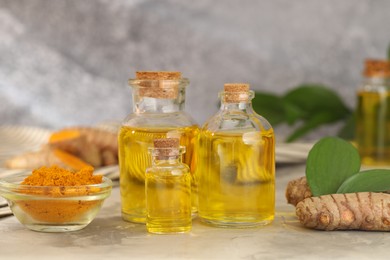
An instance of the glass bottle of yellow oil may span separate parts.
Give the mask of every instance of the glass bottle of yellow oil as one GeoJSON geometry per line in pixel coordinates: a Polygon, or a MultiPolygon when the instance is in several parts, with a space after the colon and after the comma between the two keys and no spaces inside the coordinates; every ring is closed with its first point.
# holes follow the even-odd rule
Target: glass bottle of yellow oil
{"type": "Polygon", "coordinates": [[[147,167],[151,166],[151,159],[148,153],[148,147],[152,146],[154,139],[161,138],[179,138],[181,145],[186,147],[186,154],[183,155],[183,162],[189,166],[191,170],[192,182],[192,206],[194,215],[197,210],[197,182],[195,177],[196,157],[196,147],[195,143],[199,128],[192,118],[184,111],[185,101],[185,91],[186,87],[189,83],[188,79],[182,78],[180,72],[136,72],[136,79],[130,79],[129,84],[133,90],[133,113],[128,116],[124,121],[120,130],[118,139],[119,145],[120,187],[121,197],[122,217],[124,220],[138,223],[145,223],[146,219],[145,200],[145,172],[147,167]]]}
{"type": "Polygon", "coordinates": [[[358,90],[357,97],[356,126],[356,142],[361,158],[363,165],[379,166],[382,165],[390,165],[390,61],[384,60],[374,60],[370,59],[365,61],[365,69],[364,71],[365,81],[361,88],[358,90]]]}
{"type": "Polygon", "coordinates": [[[251,227],[269,224],[274,220],[275,196],[275,152],[274,133],[273,129],[267,120],[253,111],[251,101],[254,96],[254,92],[249,90],[249,84],[235,83],[237,84],[225,84],[224,91],[220,93],[221,101],[221,106],[217,114],[210,118],[201,129],[199,137],[199,147],[197,172],[199,180],[199,203],[198,214],[202,221],[214,226],[225,227],[251,227]]]}
{"type": "Polygon", "coordinates": [[[146,169],[145,193],[146,201],[146,227],[149,233],[179,233],[191,231],[192,222],[191,201],[191,176],[189,167],[182,163],[182,154],[186,151],[184,146],[179,147],[179,138],[154,139],[154,147],[150,152],[152,156],[152,166],[146,169]]]}

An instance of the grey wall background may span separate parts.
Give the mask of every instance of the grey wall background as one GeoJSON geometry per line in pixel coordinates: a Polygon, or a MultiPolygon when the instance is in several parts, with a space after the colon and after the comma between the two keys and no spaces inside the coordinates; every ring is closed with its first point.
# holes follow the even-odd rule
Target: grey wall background
{"type": "Polygon", "coordinates": [[[384,58],[390,38],[390,1],[384,0],[294,0],[237,1],[233,0],[216,1],[210,0],[184,1],[176,0],[97,0],[93,1],[67,0],[0,0],[0,125],[30,125],[56,128],[78,124],[86,125],[121,119],[131,112],[131,92],[126,79],[133,77],[136,70],[179,70],[192,81],[187,93],[187,109],[200,125],[216,111],[217,94],[225,82],[249,82],[253,89],[282,93],[302,82],[315,82],[329,85],[339,93],[351,107],[355,105],[355,90],[360,82],[365,57],[384,58]]]}

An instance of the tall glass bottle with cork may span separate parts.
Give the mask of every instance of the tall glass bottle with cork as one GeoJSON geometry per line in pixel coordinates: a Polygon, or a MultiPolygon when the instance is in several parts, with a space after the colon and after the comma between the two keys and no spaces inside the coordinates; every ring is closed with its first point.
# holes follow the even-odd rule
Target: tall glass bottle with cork
{"type": "Polygon", "coordinates": [[[208,120],[201,130],[199,137],[199,153],[197,171],[199,179],[199,209],[198,214],[202,221],[215,226],[226,227],[250,227],[268,224],[274,219],[275,195],[275,157],[274,132],[267,120],[253,111],[251,101],[254,96],[254,92],[249,90],[249,84],[225,84],[224,91],[220,93],[221,105],[219,112],[208,120]]]}
{"type": "Polygon", "coordinates": [[[199,128],[188,114],[184,112],[185,98],[185,90],[190,81],[186,78],[182,78],[180,72],[136,72],[136,79],[130,79],[129,84],[133,90],[133,113],[128,116],[124,121],[120,130],[118,139],[119,145],[120,183],[122,210],[122,216],[124,220],[139,223],[145,223],[146,219],[145,196],[145,169],[151,165],[151,159],[147,149],[152,146],[154,139],[163,138],[179,138],[181,145],[186,147],[186,152],[183,156],[183,162],[189,166],[192,174],[192,199],[193,211],[196,211],[197,201],[197,184],[195,176],[196,159],[195,154],[195,141],[199,128]]]}
{"type": "Polygon", "coordinates": [[[362,164],[369,165],[390,165],[390,61],[384,60],[370,60],[365,61],[365,69],[363,74],[365,78],[364,83],[359,89],[357,95],[356,142],[362,160],[362,164]]]}

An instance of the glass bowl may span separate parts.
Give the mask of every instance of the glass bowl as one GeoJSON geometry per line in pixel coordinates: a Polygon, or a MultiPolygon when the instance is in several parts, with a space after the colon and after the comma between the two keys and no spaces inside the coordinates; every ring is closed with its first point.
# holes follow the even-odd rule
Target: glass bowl
{"type": "Polygon", "coordinates": [[[23,173],[0,179],[0,195],[6,199],[15,217],[25,226],[31,230],[45,232],[63,232],[80,230],[89,224],[95,217],[99,211],[105,199],[110,195],[112,187],[112,183],[109,178],[103,177],[101,184],[96,184],[77,186],[32,186],[19,184],[31,173],[23,173]]]}

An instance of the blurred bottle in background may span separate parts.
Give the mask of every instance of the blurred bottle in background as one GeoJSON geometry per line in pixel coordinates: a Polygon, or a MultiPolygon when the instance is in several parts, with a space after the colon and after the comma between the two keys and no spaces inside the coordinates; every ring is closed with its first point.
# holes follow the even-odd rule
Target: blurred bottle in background
{"type": "Polygon", "coordinates": [[[357,105],[356,138],[356,142],[362,161],[363,165],[379,166],[380,165],[390,165],[390,61],[384,60],[375,60],[369,59],[365,61],[365,68],[363,74],[364,78],[364,82],[357,92],[357,105]]]}

